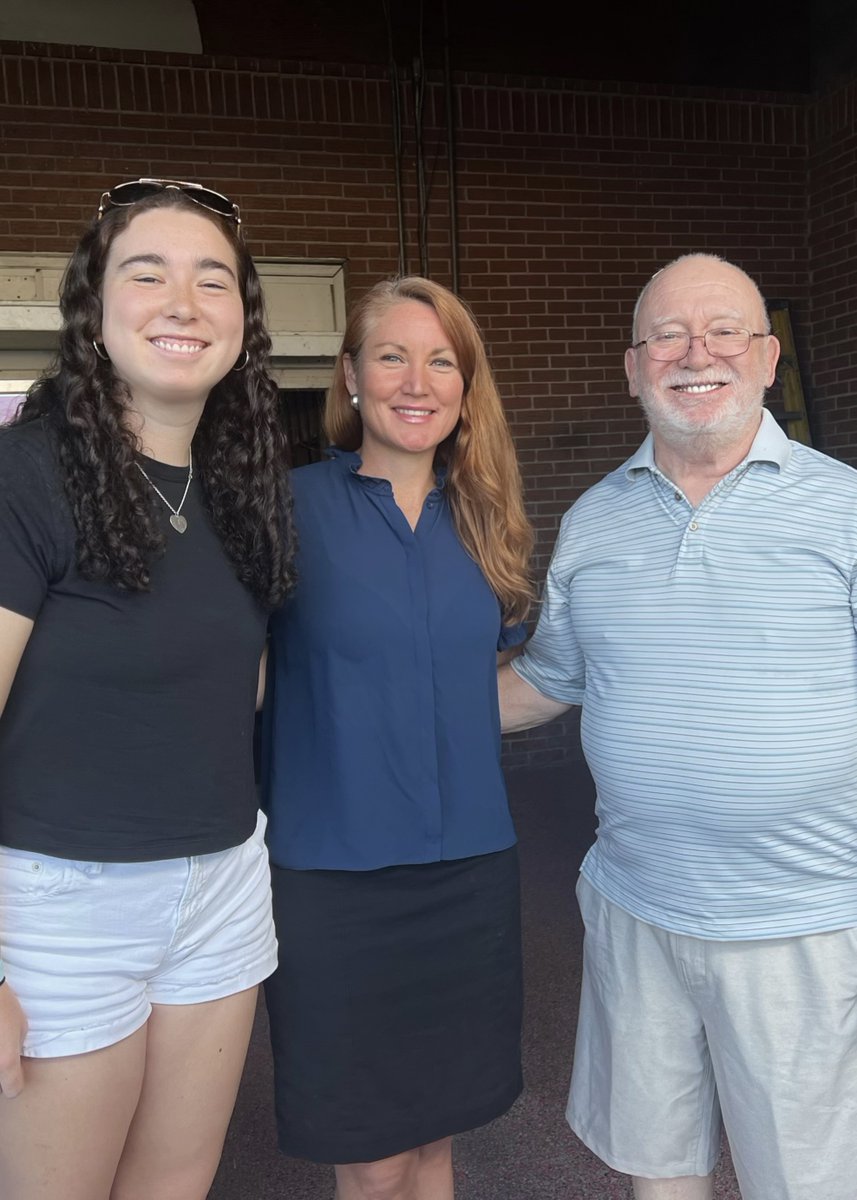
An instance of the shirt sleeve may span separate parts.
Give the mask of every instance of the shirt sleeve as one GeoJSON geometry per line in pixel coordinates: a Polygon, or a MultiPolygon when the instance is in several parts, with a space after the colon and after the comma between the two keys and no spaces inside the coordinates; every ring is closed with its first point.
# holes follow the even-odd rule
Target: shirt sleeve
{"type": "Polygon", "coordinates": [[[43,604],[54,569],[56,557],[56,541],[51,492],[39,462],[7,432],[0,436],[0,606],[32,619],[36,617],[43,604]]]}
{"type": "Polygon", "coordinates": [[[511,625],[502,625],[497,644],[497,648],[498,652],[520,645],[526,640],[526,628],[523,622],[511,625]]]}
{"type": "Polygon", "coordinates": [[[571,616],[570,597],[573,578],[573,564],[571,552],[571,511],[564,516],[548,573],[540,616],[535,632],[521,655],[511,660],[512,669],[541,694],[564,703],[580,705],[583,701],[585,682],[585,659],[574,632],[571,616]]]}

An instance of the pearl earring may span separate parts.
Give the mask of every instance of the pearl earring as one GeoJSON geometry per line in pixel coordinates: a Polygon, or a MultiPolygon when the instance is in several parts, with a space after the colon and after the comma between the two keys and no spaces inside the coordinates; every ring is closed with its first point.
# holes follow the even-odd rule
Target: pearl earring
{"type": "Polygon", "coordinates": [[[359,395],[355,394],[351,396],[351,404],[354,409],[357,410],[359,409],[359,395]]]}

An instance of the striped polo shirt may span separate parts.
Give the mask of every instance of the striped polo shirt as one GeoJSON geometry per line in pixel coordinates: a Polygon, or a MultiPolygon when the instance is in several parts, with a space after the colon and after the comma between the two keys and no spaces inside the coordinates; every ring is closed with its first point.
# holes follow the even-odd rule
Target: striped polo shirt
{"type": "Polygon", "coordinates": [[[544,695],[583,707],[581,738],[597,788],[598,837],[581,870],[594,887],[636,917],[670,930],[712,939],[755,939],[817,932],[857,925],[857,471],[788,439],[766,411],[750,453],[695,509],[655,465],[651,435],[631,459],[586,493],[564,517],[551,565],[538,630],[513,668],[544,695]]]}

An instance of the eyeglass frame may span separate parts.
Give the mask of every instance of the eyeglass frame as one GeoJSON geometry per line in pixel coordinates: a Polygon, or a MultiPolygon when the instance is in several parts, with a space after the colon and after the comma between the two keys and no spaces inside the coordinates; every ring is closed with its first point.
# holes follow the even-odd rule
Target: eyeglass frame
{"type": "Polygon", "coordinates": [[[157,193],[157,191],[124,202],[115,200],[111,194],[118,188],[136,185],[149,185],[161,190],[176,189],[201,207],[225,220],[234,221],[239,234],[243,233],[239,205],[226,196],[202,184],[188,181],[154,178],[139,178],[141,179],[124,181],[103,192],[98,207],[97,220],[101,220],[107,210],[111,207],[130,207],[157,193]],[[225,212],[208,204],[196,194],[201,192],[217,198],[229,206],[232,212],[225,212]]]}
{"type": "MultiPolygon", "coordinates": [[[[683,352],[673,357],[667,358],[656,358],[649,349],[648,343],[650,339],[643,339],[632,345],[631,349],[636,350],[643,346],[647,347],[645,352],[651,361],[668,362],[679,361],[690,353],[693,342],[701,339],[706,350],[714,358],[725,358],[738,357],[748,351],[753,339],[772,336],[769,331],[759,333],[744,329],[735,329],[734,332],[741,332],[746,334],[748,339],[747,344],[742,350],[727,354],[716,353],[710,350],[706,340],[710,334],[717,332],[717,330],[709,330],[701,335],[691,335],[682,333],[681,336],[687,338],[687,345],[683,352]]],[[[659,336],[655,333],[652,337],[659,336]]]]}

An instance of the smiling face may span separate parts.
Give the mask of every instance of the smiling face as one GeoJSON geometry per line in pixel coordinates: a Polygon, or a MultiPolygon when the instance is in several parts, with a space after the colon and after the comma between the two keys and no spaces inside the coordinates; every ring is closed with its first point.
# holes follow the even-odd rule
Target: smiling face
{"type": "Polygon", "coordinates": [[[464,384],[456,353],[433,307],[418,300],[403,300],[386,309],[370,328],[355,362],[349,355],[344,358],[345,380],[350,391],[358,395],[364,436],[359,450],[368,474],[386,475],[391,464],[405,456],[422,456],[430,466],[436,449],[454,430],[460,418],[464,384]]]}
{"type": "Polygon", "coordinates": [[[724,447],[753,437],[760,421],[765,389],[772,384],[780,346],[773,336],[752,339],[747,351],[735,357],[719,358],[709,354],[700,336],[715,328],[730,327],[761,334],[766,328],[766,319],[760,296],[749,278],[738,268],[705,256],[693,256],[674,264],[655,278],[642,298],[636,323],[635,342],[659,332],[676,331],[695,337],[683,359],[667,362],[651,360],[644,345],[626,352],[625,365],[631,395],[639,398],[657,443],[680,445],[702,437],[724,447]]]}
{"type": "Polygon", "coordinates": [[[197,417],[212,387],[224,377],[240,356],[244,332],[244,308],[240,291],[236,258],[229,241],[210,218],[177,208],[161,208],[140,212],[113,241],[106,261],[102,292],[102,322],[101,337],[115,372],[129,390],[131,408],[144,418],[149,415],[168,420],[171,411],[180,419],[196,410],[197,417]]]}

